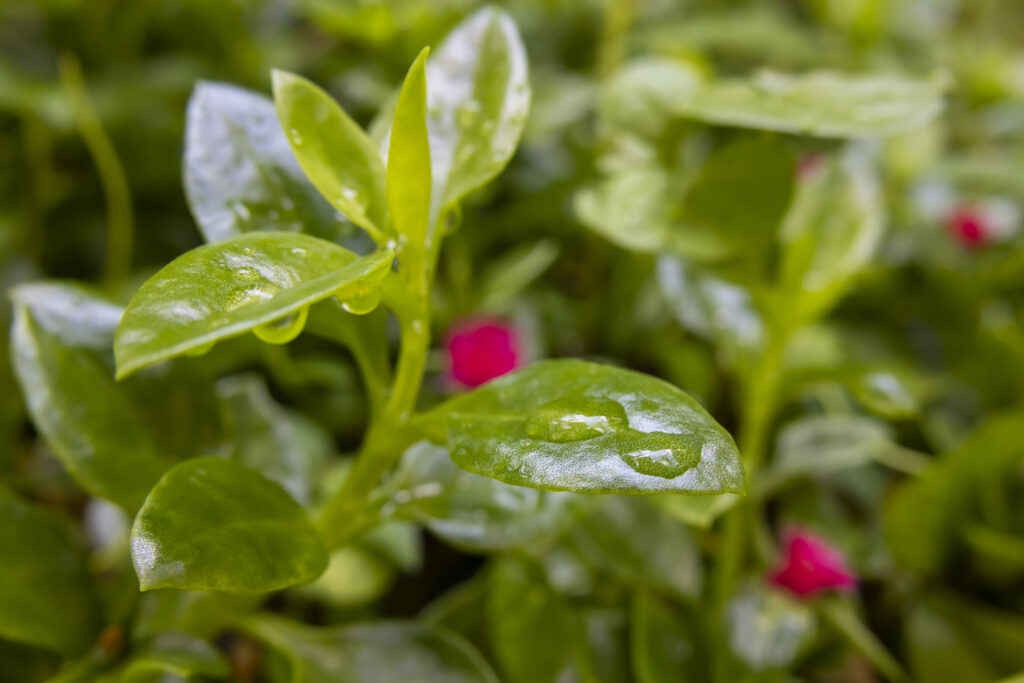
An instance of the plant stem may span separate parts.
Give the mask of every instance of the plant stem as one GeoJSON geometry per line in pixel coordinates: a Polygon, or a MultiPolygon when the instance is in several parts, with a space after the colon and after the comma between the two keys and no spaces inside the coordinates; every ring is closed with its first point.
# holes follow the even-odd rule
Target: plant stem
{"type": "Polygon", "coordinates": [[[108,284],[118,282],[129,273],[134,239],[133,214],[131,196],[125,172],[116,152],[89,100],[85,86],[80,64],[76,57],[65,54],[60,59],[60,79],[70,101],[76,124],[96,165],[105,197],[108,211],[108,234],[104,278],[108,284]]]}
{"type": "Polygon", "coordinates": [[[852,645],[868,658],[885,678],[896,683],[902,683],[911,680],[899,663],[851,609],[849,605],[834,598],[821,601],[822,613],[848,638],[852,645]]]}

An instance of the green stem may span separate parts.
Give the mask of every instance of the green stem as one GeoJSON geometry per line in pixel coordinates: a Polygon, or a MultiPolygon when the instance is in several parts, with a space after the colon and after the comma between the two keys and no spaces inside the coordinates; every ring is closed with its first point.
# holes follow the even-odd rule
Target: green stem
{"type": "Polygon", "coordinates": [[[858,618],[849,605],[833,598],[821,601],[822,612],[847,638],[851,644],[873,663],[876,668],[885,678],[896,683],[901,683],[911,680],[899,663],[863,622],[858,618]]]}
{"type": "Polygon", "coordinates": [[[134,238],[133,215],[131,196],[125,172],[114,147],[104,129],[89,100],[79,61],[73,55],[63,55],[60,61],[60,79],[70,101],[77,126],[98,170],[108,209],[108,235],[104,279],[109,283],[116,283],[129,273],[134,238]]]}

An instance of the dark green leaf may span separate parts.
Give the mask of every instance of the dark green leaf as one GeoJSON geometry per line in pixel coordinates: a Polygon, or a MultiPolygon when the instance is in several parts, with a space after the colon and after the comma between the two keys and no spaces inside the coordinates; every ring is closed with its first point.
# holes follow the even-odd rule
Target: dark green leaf
{"type": "Polygon", "coordinates": [[[322,544],[306,514],[284,490],[255,472],[235,462],[216,458],[196,458],[182,463],[168,471],[148,496],[134,523],[132,531],[132,555],[142,590],[167,587],[189,590],[218,590],[241,593],[267,592],[313,580],[324,570],[327,560],[322,544]]]}
{"type": "Polygon", "coordinates": [[[493,479],[464,471],[453,464],[445,448],[421,442],[406,450],[395,474],[376,495],[382,502],[381,514],[420,522],[435,534],[457,546],[472,550],[488,552],[522,546],[554,535],[567,523],[571,495],[507,485],[493,479]]]}
{"type": "Polygon", "coordinates": [[[0,637],[66,653],[77,653],[89,646],[99,630],[101,616],[84,546],[67,520],[22,501],[0,486],[0,620],[0,637]]]}
{"type": "Polygon", "coordinates": [[[201,353],[216,342],[253,330],[265,341],[285,342],[301,332],[309,305],[330,296],[365,297],[390,269],[393,254],[387,249],[361,258],[337,245],[307,235],[288,233],[256,232],[195,249],[172,261],[144,284],[129,303],[117,331],[114,347],[119,379],[143,367],[186,353],[201,353]]]}
{"type": "Polygon", "coordinates": [[[222,679],[229,677],[230,668],[223,655],[208,642],[177,633],[165,633],[156,638],[133,656],[116,674],[98,679],[98,683],[161,683],[171,680],[191,680],[196,677],[222,679]]]}
{"type": "Polygon", "coordinates": [[[246,629],[284,654],[290,663],[290,674],[283,679],[292,683],[396,683],[407,681],[421,681],[425,683],[497,683],[497,679],[483,658],[463,639],[448,631],[414,622],[388,621],[366,623],[334,628],[315,628],[273,617],[264,617],[251,621],[246,629]]]}
{"type": "Polygon", "coordinates": [[[385,193],[385,167],[377,148],[366,134],[325,91],[306,79],[290,73],[274,70],[273,75],[273,91],[279,119],[299,163],[312,183],[329,202],[353,222],[363,228],[379,241],[388,233],[385,193]]]}
{"type": "Polygon", "coordinates": [[[672,683],[682,680],[706,680],[708,676],[702,665],[704,659],[700,634],[695,628],[692,620],[686,619],[682,610],[646,591],[639,591],[634,594],[630,618],[632,667],[637,683],[672,683]]]}
{"type": "Polygon", "coordinates": [[[424,49],[410,67],[397,101],[390,138],[388,156],[386,194],[389,215],[395,230],[413,249],[425,249],[431,202],[431,152],[429,147],[426,121],[427,115],[425,62],[429,49],[424,49]]]}
{"type": "Polygon", "coordinates": [[[575,360],[543,361],[495,380],[474,391],[449,400],[426,417],[426,421],[444,418],[449,449],[455,463],[464,469],[519,486],[593,493],[673,491],[695,493],[739,492],[744,486],[742,467],[733,440],[693,398],[668,383],[643,374],[606,365],[575,360]]]}
{"type": "Polygon", "coordinates": [[[227,84],[200,81],[195,87],[187,109],[184,163],[184,186],[193,214],[207,242],[216,242],[255,230],[300,231],[333,240],[343,233],[344,224],[331,206],[309,182],[297,162],[277,117],[273,102],[265,96],[227,84]]]}
{"type": "Polygon", "coordinates": [[[104,363],[121,309],[77,287],[52,282],[19,286],[13,293],[16,309],[11,348],[13,365],[34,422],[68,473],[89,493],[115,502],[133,514],[168,464],[158,455],[155,442],[139,420],[129,397],[114,383],[111,369],[104,363]]]}

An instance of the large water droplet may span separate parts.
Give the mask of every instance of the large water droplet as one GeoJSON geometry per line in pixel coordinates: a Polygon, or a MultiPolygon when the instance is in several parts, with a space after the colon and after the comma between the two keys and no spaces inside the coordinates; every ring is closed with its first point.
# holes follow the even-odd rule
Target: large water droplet
{"type": "Polygon", "coordinates": [[[368,292],[352,294],[339,299],[344,310],[355,315],[364,315],[370,313],[379,305],[381,298],[380,290],[376,289],[368,292]]]}
{"type": "Polygon", "coordinates": [[[540,407],[525,422],[524,429],[530,437],[556,443],[561,443],[587,440],[629,428],[628,418],[622,405],[609,399],[586,397],[572,397],[555,400],[540,407]]]}
{"type": "Polygon", "coordinates": [[[697,464],[699,453],[682,447],[679,435],[657,433],[643,434],[638,433],[630,452],[621,454],[620,458],[638,473],[670,479],[680,476],[697,464]]]}
{"type": "Polygon", "coordinates": [[[244,306],[272,299],[274,295],[277,291],[277,287],[269,283],[254,283],[254,284],[236,289],[230,293],[225,304],[226,310],[232,311],[244,306]]]}
{"type": "Polygon", "coordinates": [[[261,340],[270,344],[284,344],[293,340],[303,331],[308,315],[308,307],[304,307],[295,313],[257,327],[253,329],[253,333],[261,340]]]}

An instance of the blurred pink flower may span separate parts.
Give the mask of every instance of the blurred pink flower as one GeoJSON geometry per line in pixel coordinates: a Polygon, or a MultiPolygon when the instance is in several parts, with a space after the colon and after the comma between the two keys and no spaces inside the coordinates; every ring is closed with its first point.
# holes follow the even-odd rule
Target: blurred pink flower
{"type": "Polygon", "coordinates": [[[989,243],[991,237],[985,214],[977,208],[970,205],[959,205],[951,212],[947,220],[948,227],[955,240],[964,247],[971,248],[979,248],[989,243]]]}
{"type": "Polygon", "coordinates": [[[450,374],[459,384],[469,387],[475,387],[522,366],[521,346],[518,334],[513,327],[493,318],[469,318],[458,323],[450,330],[447,340],[450,374]]]}
{"type": "Polygon", "coordinates": [[[843,554],[823,539],[805,530],[797,528],[790,528],[783,533],[784,548],[780,566],[768,574],[768,581],[782,587],[801,597],[808,597],[829,589],[844,590],[853,590],[857,584],[856,574],[847,566],[843,554]]]}

